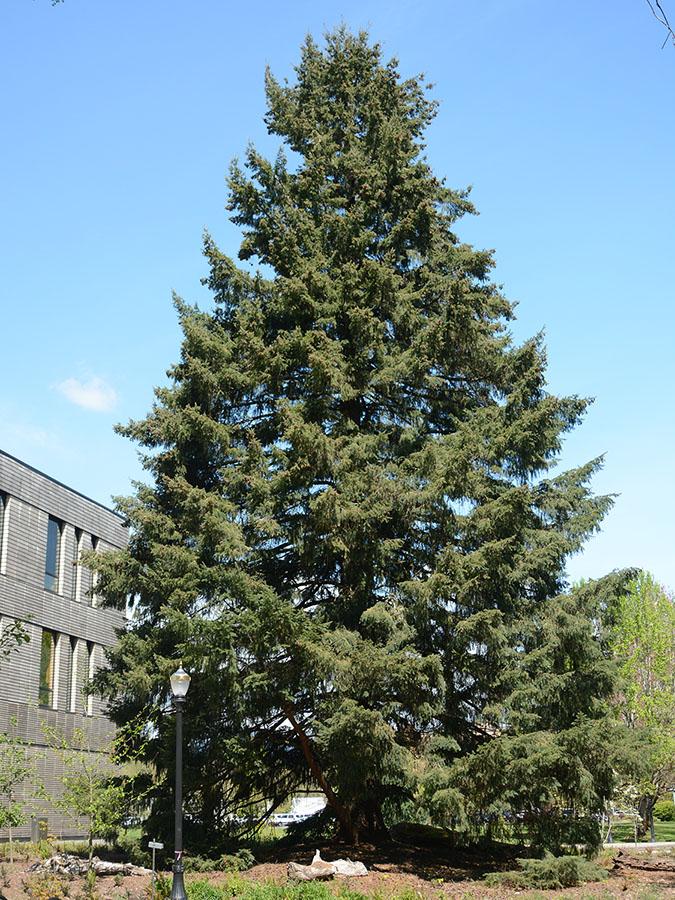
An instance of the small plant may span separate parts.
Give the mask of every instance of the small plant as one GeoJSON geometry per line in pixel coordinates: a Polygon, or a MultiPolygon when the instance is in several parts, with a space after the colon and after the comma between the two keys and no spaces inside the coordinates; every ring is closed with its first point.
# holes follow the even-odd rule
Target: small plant
{"type": "Polygon", "coordinates": [[[3,887],[8,887],[10,884],[10,880],[9,875],[5,866],[0,864],[0,881],[3,887]]]}
{"type": "Polygon", "coordinates": [[[188,900],[223,900],[226,896],[225,892],[220,888],[203,880],[199,880],[188,885],[187,890],[188,900]]]}
{"type": "Polygon", "coordinates": [[[116,874],[114,877],[114,883],[116,887],[118,887],[122,886],[123,882],[123,876],[120,874],[116,874]]]}
{"type": "Polygon", "coordinates": [[[228,875],[225,881],[221,886],[224,897],[241,897],[245,894],[248,883],[237,873],[233,873],[228,875]]]}
{"type": "Polygon", "coordinates": [[[148,900],[170,900],[172,888],[172,880],[169,876],[157,873],[154,883],[149,884],[145,890],[145,894],[148,900]]]}
{"type": "Polygon", "coordinates": [[[242,848],[235,853],[223,856],[224,864],[221,868],[225,871],[244,871],[252,867],[256,864],[256,860],[250,849],[242,848]]]}
{"type": "Polygon", "coordinates": [[[49,858],[54,855],[54,847],[50,842],[46,840],[42,840],[35,845],[31,846],[35,847],[35,851],[40,858],[44,860],[49,858]]]}
{"type": "MultiPolygon", "coordinates": [[[[340,888],[338,893],[338,897],[341,900],[367,900],[366,895],[360,892],[353,890],[345,886],[340,888]]],[[[373,895],[371,895],[370,900],[373,900],[373,895]]]]}
{"type": "Polygon", "coordinates": [[[586,882],[599,881],[607,878],[607,871],[593,862],[581,856],[570,856],[554,857],[549,854],[542,859],[517,859],[520,869],[488,874],[484,880],[489,886],[519,889],[537,888],[554,890],[562,888],[574,887],[586,882]]]}
{"type": "Polygon", "coordinates": [[[83,891],[83,896],[89,900],[96,900],[98,893],[96,889],[96,878],[97,878],[95,870],[90,868],[86,873],[83,891]]]}
{"type": "Polygon", "coordinates": [[[22,880],[22,884],[23,894],[30,900],[51,900],[55,897],[59,898],[68,896],[68,886],[66,881],[51,873],[42,873],[28,876],[22,880]]]}
{"type": "Polygon", "coordinates": [[[406,887],[401,890],[396,896],[396,900],[423,900],[423,896],[420,892],[416,890],[411,887],[406,887]]]}

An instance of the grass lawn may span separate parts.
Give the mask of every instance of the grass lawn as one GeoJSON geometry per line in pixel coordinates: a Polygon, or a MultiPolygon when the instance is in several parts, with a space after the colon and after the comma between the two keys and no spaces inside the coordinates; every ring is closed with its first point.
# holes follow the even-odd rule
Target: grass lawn
{"type": "MultiPolygon", "coordinates": [[[[675,822],[663,822],[655,821],[655,837],[657,841],[675,841],[675,822]]],[[[618,824],[613,827],[612,834],[614,841],[634,841],[634,830],[631,824],[625,824],[618,824]]],[[[649,841],[648,837],[641,839],[643,841],[649,841]]]]}

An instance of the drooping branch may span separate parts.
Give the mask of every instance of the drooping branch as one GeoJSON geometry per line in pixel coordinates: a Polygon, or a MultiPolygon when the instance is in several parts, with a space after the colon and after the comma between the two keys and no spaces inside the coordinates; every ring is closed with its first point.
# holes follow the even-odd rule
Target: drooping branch
{"type": "Polygon", "coordinates": [[[675,33],[669,22],[668,18],[659,0],[646,0],[647,3],[653,15],[667,31],[667,34],[662,45],[662,50],[669,41],[675,46],[675,33]]]}
{"type": "Polygon", "coordinates": [[[333,809],[346,835],[352,837],[353,831],[351,816],[349,811],[340,801],[328,782],[315,756],[308,736],[296,719],[291,704],[286,704],[284,711],[288,720],[299,740],[307,764],[313,776],[325,795],[329,804],[333,809]]]}

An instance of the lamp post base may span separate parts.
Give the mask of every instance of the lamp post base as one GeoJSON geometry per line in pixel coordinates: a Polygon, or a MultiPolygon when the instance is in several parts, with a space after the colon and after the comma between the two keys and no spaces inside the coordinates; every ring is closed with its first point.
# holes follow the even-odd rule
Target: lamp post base
{"type": "Polygon", "coordinates": [[[187,900],[187,896],[185,890],[183,874],[184,870],[181,861],[173,864],[173,878],[171,896],[171,900],[187,900]]]}

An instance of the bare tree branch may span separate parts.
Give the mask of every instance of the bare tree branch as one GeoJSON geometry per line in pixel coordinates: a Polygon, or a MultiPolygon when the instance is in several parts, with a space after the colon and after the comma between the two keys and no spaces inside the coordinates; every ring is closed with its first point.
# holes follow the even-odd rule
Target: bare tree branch
{"type": "Polygon", "coordinates": [[[662,26],[666,29],[667,33],[661,49],[663,49],[669,41],[675,46],[675,33],[669,22],[668,18],[659,0],[646,0],[647,3],[653,15],[662,26]]]}

